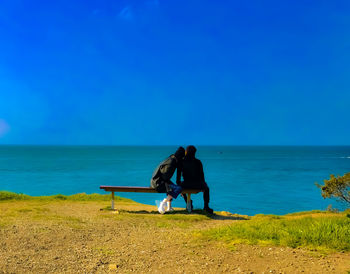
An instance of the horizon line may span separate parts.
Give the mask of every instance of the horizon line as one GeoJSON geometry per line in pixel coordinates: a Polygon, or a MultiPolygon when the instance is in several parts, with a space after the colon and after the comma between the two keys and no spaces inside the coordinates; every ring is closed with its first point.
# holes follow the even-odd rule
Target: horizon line
{"type": "MultiPolygon", "coordinates": [[[[50,146],[63,147],[163,147],[186,146],[182,144],[0,144],[0,146],[31,146],[46,147],[50,146]]],[[[322,144],[324,145],[316,144],[297,144],[299,145],[293,144],[258,144],[260,145],[252,144],[195,144],[196,146],[215,147],[213,146],[242,147],[306,147],[304,146],[313,147],[345,147],[350,146],[350,144],[322,144]]]]}

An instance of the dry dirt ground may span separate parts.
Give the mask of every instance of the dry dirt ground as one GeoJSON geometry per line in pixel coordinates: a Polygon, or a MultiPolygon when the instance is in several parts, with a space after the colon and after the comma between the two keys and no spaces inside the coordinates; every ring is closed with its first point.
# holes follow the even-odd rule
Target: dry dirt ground
{"type": "Polygon", "coordinates": [[[312,273],[347,273],[350,269],[350,253],[336,253],[325,255],[307,250],[267,246],[238,245],[230,249],[225,244],[206,240],[198,236],[198,231],[214,227],[246,221],[231,215],[215,215],[211,218],[198,214],[189,215],[182,211],[169,215],[158,215],[155,207],[132,203],[120,203],[116,205],[121,211],[115,212],[100,209],[109,206],[109,202],[35,201],[0,202],[0,273],[45,273],[49,272],[60,273],[146,273],[312,273]]]}

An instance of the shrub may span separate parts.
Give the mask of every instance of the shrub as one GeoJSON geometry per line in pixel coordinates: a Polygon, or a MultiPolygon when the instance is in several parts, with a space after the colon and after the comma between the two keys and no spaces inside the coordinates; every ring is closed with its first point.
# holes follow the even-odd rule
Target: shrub
{"type": "Polygon", "coordinates": [[[29,198],[30,197],[24,194],[19,194],[7,191],[0,191],[0,201],[11,200],[24,200],[29,198]]]}
{"type": "Polygon", "coordinates": [[[350,173],[346,173],[346,174],[342,176],[338,176],[330,175],[330,179],[328,180],[324,180],[324,185],[320,185],[316,183],[317,187],[321,189],[323,198],[334,198],[340,201],[345,203],[350,206],[350,173]]]}

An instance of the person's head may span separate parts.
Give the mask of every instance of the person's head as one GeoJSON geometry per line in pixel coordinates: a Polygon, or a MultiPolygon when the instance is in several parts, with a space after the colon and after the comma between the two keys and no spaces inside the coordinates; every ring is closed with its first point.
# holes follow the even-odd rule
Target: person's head
{"type": "Polygon", "coordinates": [[[197,150],[195,147],[196,146],[190,145],[188,146],[187,147],[185,152],[185,156],[188,158],[195,158],[195,154],[197,150]]]}
{"type": "Polygon", "coordinates": [[[185,155],[185,150],[181,145],[174,154],[174,156],[175,156],[177,160],[181,160],[185,155]]]}

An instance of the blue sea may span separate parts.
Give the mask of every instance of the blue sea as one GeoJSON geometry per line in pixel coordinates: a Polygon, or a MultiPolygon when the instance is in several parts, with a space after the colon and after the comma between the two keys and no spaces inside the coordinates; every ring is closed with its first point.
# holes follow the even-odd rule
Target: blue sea
{"type": "MultiPolygon", "coordinates": [[[[344,205],[328,199],[324,200],[321,195],[320,190],[315,186],[315,182],[322,183],[324,179],[328,179],[330,174],[341,175],[350,171],[350,146],[324,146],[320,147],[312,146],[198,146],[197,156],[203,163],[206,179],[211,191],[211,207],[218,211],[228,211],[241,214],[254,215],[259,213],[270,214],[280,214],[317,209],[325,210],[330,203],[335,208],[344,209],[344,205]]],[[[142,186],[149,186],[151,174],[158,163],[176,150],[176,146],[49,146],[0,146],[0,190],[4,190],[32,195],[72,194],[79,193],[106,193],[99,189],[100,185],[142,186]]],[[[155,205],[155,201],[163,198],[165,194],[119,193],[120,196],[130,198],[138,202],[155,205]]],[[[202,194],[193,195],[194,208],[203,208],[202,194]]],[[[174,202],[174,206],[185,207],[184,200],[180,197],[174,202]]]]}

